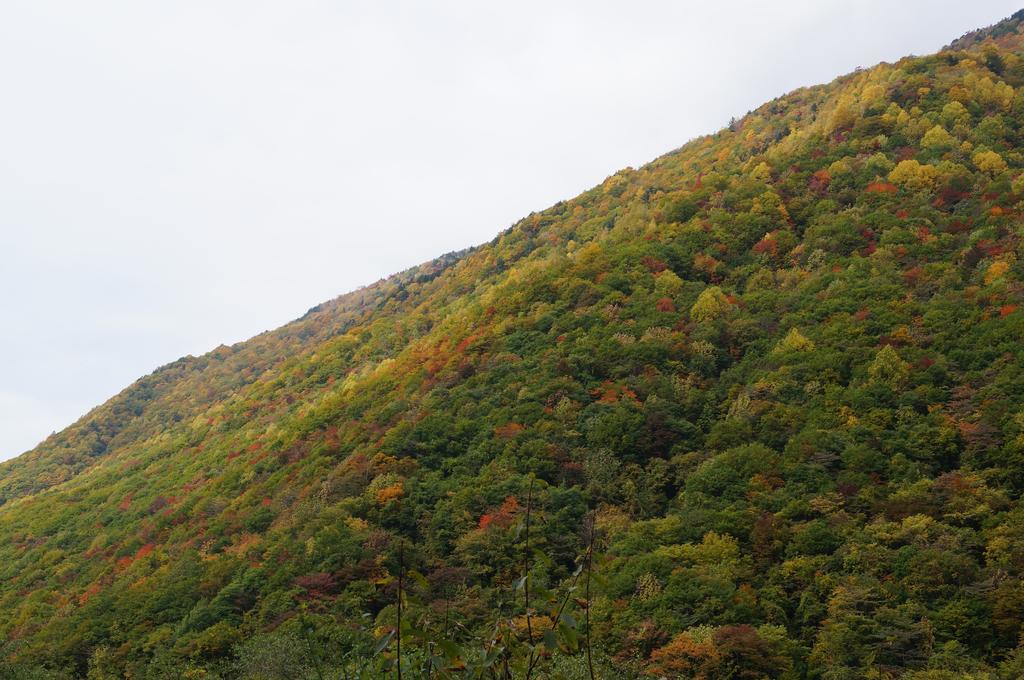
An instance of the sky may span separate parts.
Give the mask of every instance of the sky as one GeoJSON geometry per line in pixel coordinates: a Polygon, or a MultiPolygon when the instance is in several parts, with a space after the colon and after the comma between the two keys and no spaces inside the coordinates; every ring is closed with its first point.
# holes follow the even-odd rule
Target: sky
{"type": "Polygon", "coordinates": [[[622,0],[468,2],[149,0],[3,0],[0,17],[0,460],[18,455],[162,364],[280,326],[321,302],[441,254],[486,241],[521,217],[577,194],[624,167],[641,165],[789,90],[909,54],[931,53],[968,30],[993,23],[1021,7],[1013,2],[944,0],[794,0],[713,2],[622,0]]]}

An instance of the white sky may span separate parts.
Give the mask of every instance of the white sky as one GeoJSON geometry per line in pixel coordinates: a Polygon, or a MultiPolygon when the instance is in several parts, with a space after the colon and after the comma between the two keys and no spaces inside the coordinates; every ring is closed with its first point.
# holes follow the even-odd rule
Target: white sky
{"type": "Polygon", "coordinates": [[[712,2],[578,1],[455,2],[325,1],[4,0],[0,6],[0,460],[18,454],[160,365],[277,327],[327,299],[440,254],[488,240],[515,220],[592,186],[622,167],[642,164],[786,91],[907,54],[932,52],[967,30],[992,23],[1020,8],[1016,3],[991,0],[794,0],[712,2]]]}

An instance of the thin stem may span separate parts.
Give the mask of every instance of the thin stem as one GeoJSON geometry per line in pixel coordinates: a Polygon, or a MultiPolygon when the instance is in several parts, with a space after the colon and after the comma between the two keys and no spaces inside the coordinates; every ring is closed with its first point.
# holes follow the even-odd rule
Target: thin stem
{"type": "Polygon", "coordinates": [[[448,639],[449,633],[449,618],[451,601],[450,600],[450,587],[445,587],[445,609],[443,629],[443,634],[445,639],[448,639]]]}
{"type": "Polygon", "coordinates": [[[586,653],[586,658],[590,680],[595,680],[595,674],[593,665],[591,639],[591,624],[590,620],[591,610],[591,577],[592,569],[593,549],[595,537],[595,518],[592,512],[588,523],[589,531],[588,544],[585,568],[586,572],[585,591],[585,600],[586,604],[585,615],[585,623],[586,631],[585,635],[586,653]]]}
{"type": "Polygon", "coordinates": [[[529,642],[531,646],[534,640],[532,626],[530,607],[530,540],[531,518],[534,480],[531,476],[527,502],[525,524],[524,575],[524,593],[526,616],[526,620],[529,642]]]}
{"type": "Polygon", "coordinates": [[[396,648],[396,658],[397,680],[402,680],[401,634],[402,620],[402,598],[403,586],[404,564],[404,542],[399,541],[399,564],[398,583],[397,606],[396,648]]]}
{"type": "MultiPolygon", "coordinates": [[[[567,589],[558,609],[555,614],[553,620],[556,625],[559,622],[569,601],[571,595],[575,588],[581,574],[581,570],[577,570],[567,589]]],[[[531,677],[534,670],[541,657],[535,650],[531,649],[530,659],[525,677],[527,680],[531,677]]]]}

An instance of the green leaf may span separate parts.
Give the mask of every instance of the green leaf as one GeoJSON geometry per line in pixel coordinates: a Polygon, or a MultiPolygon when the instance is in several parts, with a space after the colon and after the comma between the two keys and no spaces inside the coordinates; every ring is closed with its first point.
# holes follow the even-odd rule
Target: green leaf
{"type": "Polygon", "coordinates": [[[544,645],[549,651],[554,652],[557,648],[557,638],[554,630],[550,629],[544,631],[543,639],[544,645]]]}
{"type": "Polygon", "coordinates": [[[569,648],[575,650],[578,645],[578,637],[575,630],[564,624],[559,624],[558,627],[559,632],[569,648]]]}
{"type": "Polygon", "coordinates": [[[555,593],[548,589],[542,586],[534,585],[531,593],[540,599],[545,599],[549,601],[554,601],[556,598],[555,593]]]}
{"type": "Polygon", "coordinates": [[[484,667],[491,667],[495,662],[506,649],[502,646],[495,646],[486,653],[481,664],[484,667]]]}
{"type": "Polygon", "coordinates": [[[374,648],[373,655],[376,655],[380,653],[388,646],[395,634],[394,630],[389,632],[389,633],[380,639],[377,643],[374,648]]]}
{"type": "Polygon", "coordinates": [[[411,570],[407,572],[407,576],[413,579],[418,585],[426,590],[430,590],[430,584],[428,580],[419,572],[415,570],[411,570]]]}
{"type": "Polygon", "coordinates": [[[463,655],[463,651],[460,646],[450,640],[444,639],[436,641],[438,646],[447,658],[451,661],[453,661],[463,655]]]}
{"type": "Polygon", "coordinates": [[[410,624],[403,622],[402,628],[403,634],[419,639],[427,639],[429,636],[427,632],[410,624]]]}

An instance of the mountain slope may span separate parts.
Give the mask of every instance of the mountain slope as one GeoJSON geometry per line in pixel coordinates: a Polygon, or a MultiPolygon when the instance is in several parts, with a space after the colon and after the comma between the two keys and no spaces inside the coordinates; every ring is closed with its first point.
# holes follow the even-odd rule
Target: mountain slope
{"type": "Polygon", "coordinates": [[[521,577],[525,507],[537,508],[532,543],[546,553],[535,579],[553,586],[570,578],[589,512],[599,529],[603,582],[589,607],[600,664],[615,678],[645,673],[675,677],[1021,677],[1024,599],[1024,307],[1021,216],[1024,209],[1024,44],[1018,15],[986,31],[969,34],[936,55],[885,64],[777,98],[730,126],[522,221],[483,246],[430,263],[324,305],[277,331],[162,368],[33,451],[0,467],[0,628],[11,664],[93,677],[177,677],[183,673],[278,678],[247,665],[253,639],[268,649],[311,634],[326,656],[370,648],[393,619],[395,558],[423,573],[422,612],[455,612],[469,637],[488,626],[494,612],[519,612],[513,584],[521,577]]]}
{"type": "Polygon", "coordinates": [[[200,358],[186,357],[168,365],[143,378],[65,430],[52,436],[31,451],[16,459],[0,463],[0,504],[62,483],[101,460],[105,454],[164,432],[183,420],[191,418],[289,360],[305,355],[332,337],[340,335],[395,296],[404,296],[405,285],[426,285],[465,253],[452,253],[314,308],[301,318],[285,326],[229,348],[223,346],[200,358]]]}

